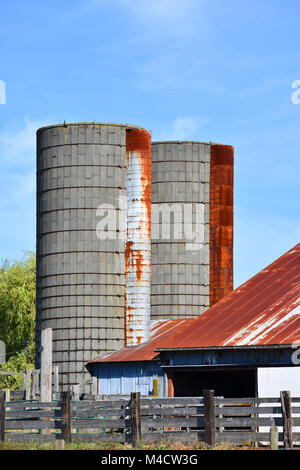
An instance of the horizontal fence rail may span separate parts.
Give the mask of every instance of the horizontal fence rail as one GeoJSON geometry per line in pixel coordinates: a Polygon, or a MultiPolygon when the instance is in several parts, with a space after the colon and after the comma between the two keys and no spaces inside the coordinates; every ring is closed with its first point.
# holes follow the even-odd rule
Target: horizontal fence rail
{"type": "Polygon", "coordinates": [[[26,400],[20,399],[5,401],[5,392],[0,392],[0,441],[27,441],[48,442],[60,439],[67,441],[91,441],[130,443],[135,447],[139,440],[150,441],[157,441],[163,438],[181,442],[203,441],[214,447],[217,443],[250,444],[260,443],[273,446],[271,436],[275,436],[275,441],[287,448],[291,448],[295,445],[300,445],[300,398],[290,396],[289,392],[281,392],[280,397],[268,398],[225,398],[215,397],[212,390],[204,392],[203,397],[163,398],[144,397],[137,393],[133,393],[129,396],[97,396],[92,400],[74,400],[69,392],[60,393],[59,399],[44,403],[37,400],[26,400]]]}

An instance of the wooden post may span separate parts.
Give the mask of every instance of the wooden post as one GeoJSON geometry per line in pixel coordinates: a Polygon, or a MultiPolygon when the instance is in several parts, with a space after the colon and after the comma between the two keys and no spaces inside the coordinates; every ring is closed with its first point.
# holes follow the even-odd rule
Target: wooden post
{"type": "Polygon", "coordinates": [[[25,400],[30,400],[31,396],[31,379],[32,371],[30,370],[26,370],[26,375],[25,392],[25,400]]]}
{"type": "Polygon", "coordinates": [[[10,401],[11,393],[10,394],[11,390],[9,388],[7,389],[5,389],[5,401],[8,402],[10,401]]]}
{"type": "Polygon", "coordinates": [[[280,393],[282,413],[283,428],[283,432],[284,448],[289,448],[289,449],[293,448],[292,431],[292,420],[291,403],[291,399],[290,392],[288,391],[281,391],[280,393]]]}
{"type": "Polygon", "coordinates": [[[274,425],[272,426],[270,426],[270,450],[278,450],[278,427],[274,425]]]}
{"type": "Polygon", "coordinates": [[[3,442],[5,441],[5,392],[1,391],[0,392],[0,441],[3,442]]]}
{"type": "Polygon", "coordinates": [[[61,408],[61,423],[62,429],[61,436],[62,440],[66,441],[67,442],[71,442],[71,415],[70,396],[70,392],[68,391],[66,392],[61,392],[60,396],[61,408]]]}
{"type": "Polygon", "coordinates": [[[140,392],[135,392],[131,393],[131,418],[132,440],[132,447],[136,447],[137,443],[137,442],[141,440],[141,419],[140,398],[140,392]]]}
{"type": "Polygon", "coordinates": [[[33,370],[32,373],[32,399],[35,400],[37,399],[38,393],[38,383],[39,371],[37,370],[33,370]]]}
{"type": "Polygon", "coordinates": [[[23,371],[22,374],[22,390],[26,390],[26,371],[23,371]]]}
{"type": "Polygon", "coordinates": [[[173,378],[172,374],[168,374],[167,378],[168,388],[168,397],[174,397],[174,385],[173,378]]]}
{"type": "Polygon", "coordinates": [[[59,394],[59,367],[60,366],[56,365],[53,367],[54,379],[54,390],[55,398],[57,398],[57,394],[59,394]]]}
{"type": "Polygon", "coordinates": [[[59,439],[55,440],[55,450],[64,450],[64,440],[62,439],[59,439]]]}
{"type": "Polygon", "coordinates": [[[52,402],[52,328],[47,328],[41,331],[41,344],[42,348],[41,355],[41,372],[40,395],[40,402],[52,402]]]}
{"type": "Polygon", "coordinates": [[[204,390],[203,393],[204,415],[205,438],[205,442],[211,446],[211,447],[215,447],[216,441],[216,421],[215,417],[214,394],[214,390],[204,390]]]}

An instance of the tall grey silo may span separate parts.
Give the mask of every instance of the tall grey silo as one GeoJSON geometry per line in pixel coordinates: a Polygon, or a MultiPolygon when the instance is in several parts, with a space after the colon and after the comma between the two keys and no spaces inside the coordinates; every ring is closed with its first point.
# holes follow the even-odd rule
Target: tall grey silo
{"type": "Polygon", "coordinates": [[[232,290],[233,250],[233,146],[196,142],[152,142],[152,220],[151,295],[151,319],[195,317],[199,315],[232,290]]]}
{"type": "Polygon", "coordinates": [[[36,318],[37,368],[39,364],[40,331],[50,326],[53,330],[53,363],[59,365],[61,386],[65,389],[73,384],[77,384],[90,377],[85,368],[87,361],[101,354],[123,348],[125,338],[125,284],[126,225],[105,227],[104,220],[111,214],[120,216],[122,206],[126,200],[126,132],[138,127],[118,124],[88,123],[77,123],[45,127],[38,130],[37,135],[37,311],[36,318]],[[110,236],[109,230],[115,230],[117,236],[110,236]]]}

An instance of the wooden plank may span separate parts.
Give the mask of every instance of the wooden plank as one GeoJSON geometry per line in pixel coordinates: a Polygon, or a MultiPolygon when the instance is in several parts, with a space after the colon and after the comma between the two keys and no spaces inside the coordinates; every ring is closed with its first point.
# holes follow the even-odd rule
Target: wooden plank
{"type": "Polygon", "coordinates": [[[5,441],[5,393],[4,391],[0,391],[0,441],[3,442],[5,441]]]}
{"type": "Polygon", "coordinates": [[[60,415],[60,409],[59,412],[52,410],[21,410],[17,410],[9,411],[11,410],[7,411],[6,412],[6,419],[30,419],[34,418],[47,417],[52,418],[57,417],[57,419],[60,415]]]}
{"type": "Polygon", "coordinates": [[[217,432],[216,435],[216,440],[217,442],[240,443],[246,443],[258,441],[262,441],[269,442],[270,440],[270,434],[267,432],[247,432],[235,431],[229,432],[231,431],[223,432],[217,432]]]}
{"type": "MultiPolygon", "coordinates": [[[[231,427],[264,426],[271,426],[274,424],[279,427],[283,426],[282,417],[248,417],[242,418],[235,417],[237,418],[216,418],[217,425],[231,427]]],[[[298,417],[293,419],[293,426],[300,426],[300,418],[298,417]]]]}
{"type": "Polygon", "coordinates": [[[284,448],[293,448],[292,431],[292,420],[291,401],[290,392],[288,391],[281,391],[280,394],[281,399],[282,415],[283,424],[284,444],[284,448]]]}
{"type": "Polygon", "coordinates": [[[128,410],[129,411],[121,410],[92,410],[94,409],[88,410],[74,410],[74,408],[71,412],[71,416],[73,417],[82,418],[102,418],[113,417],[117,419],[125,418],[125,416],[130,416],[132,411],[128,410]]]}
{"type": "Polygon", "coordinates": [[[200,428],[200,427],[204,428],[204,417],[174,418],[169,418],[163,417],[165,418],[156,418],[142,419],[142,428],[146,428],[169,427],[196,427],[200,428]]]}
{"type": "Polygon", "coordinates": [[[93,442],[95,441],[100,443],[103,442],[108,442],[125,443],[125,438],[124,434],[119,433],[111,434],[88,434],[90,435],[77,433],[78,434],[72,434],[72,442],[93,442]]]}
{"type": "MultiPolygon", "coordinates": [[[[249,442],[253,441],[270,442],[270,432],[259,432],[237,431],[227,431],[219,434],[217,431],[216,436],[217,442],[249,442]]],[[[293,433],[294,441],[300,442],[300,433],[293,433]]],[[[283,433],[279,433],[279,442],[283,442],[283,433]]]]}
{"type": "Polygon", "coordinates": [[[142,416],[152,415],[154,414],[158,414],[162,416],[186,416],[186,414],[193,415],[199,415],[203,416],[204,414],[204,407],[184,407],[176,408],[172,407],[164,408],[158,408],[154,407],[156,408],[141,408],[141,412],[142,416]]]}
{"type": "Polygon", "coordinates": [[[6,420],[6,430],[11,430],[11,429],[15,430],[20,429],[20,430],[31,429],[59,429],[61,425],[60,422],[56,421],[52,421],[32,420],[6,420]]]}
{"type": "Polygon", "coordinates": [[[13,402],[6,402],[6,404],[10,409],[15,410],[21,410],[28,409],[28,410],[32,409],[53,408],[60,408],[60,402],[56,402],[42,403],[38,401],[28,401],[30,402],[24,401],[17,401],[13,402]]]}
{"type": "MultiPolygon", "coordinates": [[[[280,397],[268,398],[270,397],[252,398],[219,398],[215,397],[215,404],[216,406],[220,404],[222,405],[247,404],[247,403],[252,404],[268,404],[266,403],[274,404],[278,404],[282,403],[280,397]]],[[[295,403],[295,404],[300,403],[300,397],[293,397],[292,396],[291,401],[295,403]]]]}
{"type": "Polygon", "coordinates": [[[132,393],[131,394],[131,430],[132,446],[136,448],[137,442],[141,440],[141,412],[140,393],[138,392],[134,392],[132,393]]]}
{"type": "Polygon", "coordinates": [[[186,432],[178,431],[162,431],[158,432],[148,432],[143,433],[143,440],[149,442],[156,442],[162,440],[169,440],[177,442],[188,442],[203,441],[205,436],[204,432],[195,432],[191,431],[190,433],[186,432]]]}
{"type": "Polygon", "coordinates": [[[142,397],[141,400],[141,405],[142,407],[147,406],[156,407],[154,406],[167,405],[179,406],[192,405],[196,405],[203,406],[203,397],[170,397],[162,398],[164,397],[158,398],[146,398],[142,397]]]}
{"type": "MultiPolygon", "coordinates": [[[[217,426],[230,427],[245,427],[268,426],[272,426],[275,420],[273,417],[267,417],[259,418],[251,417],[247,417],[245,418],[217,418],[216,421],[217,426]]],[[[280,416],[280,418],[276,418],[276,424],[280,426],[282,425],[282,421],[280,416]]]]}
{"type": "Polygon", "coordinates": [[[216,415],[231,416],[229,415],[236,416],[243,416],[250,415],[254,412],[260,415],[263,414],[281,414],[281,407],[256,407],[238,406],[234,407],[232,406],[226,407],[226,406],[222,408],[216,407],[215,409],[216,415]]]}
{"type": "Polygon", "coordinates": [[[126,420],[108,420],[102,419],[104,420],[92,419],[87,420],[81,419],[71,420],[71,426],[72,428],[81,429],[99,429],[103,428],[118,429],[118,428],[123,429],[129,426],[129,422],[126,420]]]}
{"type": "Polygon", "coordinates": [[[213,390],[203,390],[204,412],[204,416],[205,438],[205,442],[212,447],[215,447],[216,441],[216,424],[215,417],[214,394],[213,390]]]}
{"type": "Polygon", "coordinates": [[[107,400],[99,402],[91,401],[75,401],[71,400],[71,405],[77,408],[85,408],[89,409],[90,407],[93,408],[93,406],[96,410],[98,408],[100,409],[105,407],[108,409],[118,409],[125,406],[129,407],[131,402],[123,400],[115,401],[107,401],[107,400]]]}
{"type": "Polygon", "coordinates": [[[68,391],[66,392],[61,392],[61,419],[62,435],[62,439],[63,439],[67,442],[71,442],[71,425],[70,404],[70,392],[68,391]]]}
{"type": "Polygon", "coordinates": [[[11,433],[6,433],[6,441],[9,442],[51,442],[55,441],[56,437],[54,433],[49,435],[43,435],[39,433],[13,433],[9,432],[11,433]]]}

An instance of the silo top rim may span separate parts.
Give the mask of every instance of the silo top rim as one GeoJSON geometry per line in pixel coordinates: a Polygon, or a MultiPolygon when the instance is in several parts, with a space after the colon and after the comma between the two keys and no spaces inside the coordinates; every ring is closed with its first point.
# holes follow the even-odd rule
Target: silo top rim
{"type": "Polygon", "coordinates": [[[132,124],[109,123],[103,122],[77,122],[69,123],[65,122],[65,123],[51,125],[42,127],[37,130],[37,133],[45,130],[48,129],[60,127],[68,127],[75,126],[73,127],[80,126],[110,126],[121,127],[127,129],[144,129],[143,127],[134,125],[132,124]]]}
{"type": "Polygon", "coordinates": [[[231,145],[218,143],[210,141],[209,142],[197,141],[187,141],[184,140],[180,141],[152,141],[151,144],[194,144],[213,145],[219,145],[228,147],[232,147],[231,145]]]}

